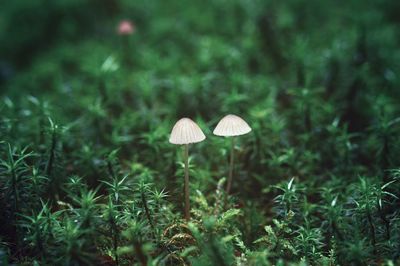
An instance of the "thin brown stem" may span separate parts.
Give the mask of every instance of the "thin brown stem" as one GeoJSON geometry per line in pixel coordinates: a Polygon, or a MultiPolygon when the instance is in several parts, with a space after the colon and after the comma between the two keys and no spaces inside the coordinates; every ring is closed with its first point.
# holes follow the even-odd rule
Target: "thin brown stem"
{"type": "Polygon", "coordinates": [[[188,161],[189,153],[189,145],[187,144],[185,144],[185,151],[184,155],[185,161],[185,176],[184,185],[185,203],[185,218],[188,222],[190,219],[190,209],[189,190],[189,165],[188,161]]]}
{"type": "Polygon", "coordinates": [[[230,158],[229,173],[227,187],[227,191],[226,189],[227,194],[229,194],[231,189],[233,176],[234,158],[234,151],[235,141],[235,137],[231,137],[231,145],[230,158]]]}

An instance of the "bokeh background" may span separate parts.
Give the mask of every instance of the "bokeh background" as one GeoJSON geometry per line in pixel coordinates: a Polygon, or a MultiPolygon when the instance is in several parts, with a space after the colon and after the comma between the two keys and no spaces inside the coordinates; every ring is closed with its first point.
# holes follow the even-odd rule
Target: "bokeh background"
{"type": "MultiPolygon", "coordinates": [[[[167,141],[168,133],[177,119],[184,116],[190,117],[203,125],[207,134],[224,114],[231,113],[243,116],[255,129],[252,138],[245,138],[248,151],[242,161],[253,174],[263,174],[262,179],[279,178],[292,175],[286,171],[307,171],[300,165],[290,169],[281,169],[286,173],[274,173],[267,166],[283,154],[276,148],[284,148],[287,157],[298,163],[303,162],[294,158],[302,157],[315,162],[315,167],[325,170],[342,167],[344,157],[339,153],[350,152],[346,158],[369,171],[375,172],[398,164],[397,141],[384,146],[370,134],[399,116],[399,22],[396,11],[399,7],[398,1],[349,1],[342,5],[333,1],[192,1],[186,4],[179,1],[69,1],[5,1],[1,3],[0,30],[0,69],[3,118],[10,113],[18,116],[18,126],[12,129],[21,134],[19,142],[32,143],[37,112],[69,128],[67,140],[74,147],[90,146],[91,151],[102,146],[121,148],[126,155],[154,165],[164,176],[174,159],[169,153],[173,150],[167,141]],[[136,30],[130,35],[118,35],[118,24],[124,20],[130,20],[136,30]],[[348,134],[341,139],[331,134],[348,134]]],[[[204,152],[214,153],[211,143],[202,145],[204,152]]],[[[9,120],[3,119],[2,134],[7,133],[9,120]]],[[[211,141],[219,141],[211,136],[211,141]]]]}
{"type": "MultiPolygon", "coordinates": [[[[0,1],[0,138],[17,148],[27,146],[37,154],[34,164],[45,172],[52,181],[44,194],[67,200],[64,185],[71,176],[82,176],[90,189],[96,188],[109,176],[108,167],[109,157],[118,162],[117,172],[145,177],[159,189],[165,188],[175,212],[181,212],[182,192],[181,150],[167,141],[173,124],[181,117],[190,117],[198,123],[207,136],[207,141],[191,146],[191,188],[202,192],[208,199],[213,198],[219,180],[226,175],[229,150],[229,142],[211,134],[220,118],[229,113],[241,115],[254,130],[238,140],[234,187],[236,203],[248,219],[240,220],[244,244],[252,244],[263,232],[263,226],[282,214],[273,207],[280,190],[274,186],[293,179],[303,185],[298,201],[308,205],[299,205],[302,214],[311,216],[306,222],[301,218],[295,223],[323,229],[317,204],[329,204],[338,194],[342,205],[352,210],[352,199],[362,177],[371,178],[378,188],[393,179],[392,171],[400,164],[400,70],[400,1],[392,0],[305,1],[301,0],[216,0],[212,1],[98,0],[0,1]],[[126,21],[133,29],[125,34],[118,31],[120,23],[126,21]],[[49,153],[52,158],[53,170],[48,173],[49,153]]],[[[380,240],[363,239],[363,233],[368,236],[368,221],[361,217],[357,229],[350,227],[350,215],[347,231],[359,230],[360,234],[351,236],[348,242],[361,243],[355,253],[344,253],[343,261],[358,263],[360,258],[378,260],[373,248],[366,254],[357,253],[375,245],[380,240]]],[[[383,258],[398,259],[399,253],[394,243],[386,243],[380,246],[383,258]]],[[[396,200],[386,212],[399,226],[396,200]]],[[[329,233],[324,231],[324,248],[317,245],[325,255],[329,252],[329,233]]],[[[3,229],[3,238],[9,242],[8,229],[3,229]]],[[[286,255],[286,259],[303,257],[286,255]]]]}

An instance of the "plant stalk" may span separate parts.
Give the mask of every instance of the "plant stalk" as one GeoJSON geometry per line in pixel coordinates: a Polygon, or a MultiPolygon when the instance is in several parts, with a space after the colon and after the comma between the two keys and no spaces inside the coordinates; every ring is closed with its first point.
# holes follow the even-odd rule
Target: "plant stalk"
{"type": "Polygon", "coordinates": [[[147,264],[147,260],[146,256],[143,251],[142,246],[138,241],[135,241],[134,244],[134,248],[139,261],[142,266],[146,266],[147,264]]]}
{"type": "Polygon", "coordinates": [[[372,221],[372,218],[368,207],[367,212],[367,219],[370,226],[372,240],[373,248],[373,252],[376,256],[377,253],[376,246],[375,227],[372,221]]]}
{"type": "Polygon", "coordinates": [[[118,230],[117,225],[114,220],[111,225],[113,233],[113,250],[115,258],[115,262],[117,266],[119,265],[119,263],[118,248],[119,233],[118,230]]]}
{"type": "Polygon", "coordinates": [[[189,190],[189,165],[188,161],[189,153],[189,145],[187,144],[185,144],[185,151],[184,155],[185,163],[185,176],[184,185],[185,203],[185,218],[188,222],[190,219],[190,209],[189,190]]]}
{"type": "MultiPolygon", "coordinates": [[[[18,177],[18,176],[16,172],[16,164],[13,157],[13,152],[9,143],[8,148],[8,156],[11,172],[11,176],[12,184],[14,209],[13,210],[13,218],[15,234],[16,247],[17,253],[19,249],[20,242],[19,239],[18,221],[19,203],[18,177]]],[[[19,258],[19,254],[18,252],[17,254],[18,259],[19,258]]]]}
{"type": "Polygon", "coordinates": [[[146,217],[149,223],[152,230],[153,236],[155,240],[156,238],[156,231],[151,217],[149,208],[147,202],[144,192],[145,191],[141,191],[141,198],[143,206],[144,206],[146,217]]]}
{"type": "Polygon", "coordinates": [[[377,204],[378,212],[380,216],[381,219],[385,225],[386,229],[386,236],[387,240],[390,240],[390,223],[388,219],[386,218],[380,205],[379,202],[377,204]]]}
{"type": "Polygon", "coordinates": [[[50,179],[52,172],[54,159],[55,155],[55,151],[57,142],[56,137],[56,130],[53,126],[52,132],[51,145],[50,152],[48,160],[46,167],[46,174],[50,179]]]}

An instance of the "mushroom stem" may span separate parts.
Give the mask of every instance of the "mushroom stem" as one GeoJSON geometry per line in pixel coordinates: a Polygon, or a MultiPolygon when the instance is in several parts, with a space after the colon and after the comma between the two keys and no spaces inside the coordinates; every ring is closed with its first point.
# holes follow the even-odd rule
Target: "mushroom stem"
{"type": "Polygon", "coordinates": [[[185,203],[185,218],[188,222],[190,219],[190,209],[189,190],[189,165],[188,161],[189,153],[189,145],[187,144],[185,144],[185,151],[184,155],[185,163],[185,176],[184,185],[185,203]]]}
{"type": "Polygon", "coordinates": [[[229,194],[231,189],[233,176],[234,158],[234,151],[235,141],[235,137],[231,137],[231,145],[230,158],[229,173],[227,187],[227,191],[226,189],[227,194],[229,194]]]}

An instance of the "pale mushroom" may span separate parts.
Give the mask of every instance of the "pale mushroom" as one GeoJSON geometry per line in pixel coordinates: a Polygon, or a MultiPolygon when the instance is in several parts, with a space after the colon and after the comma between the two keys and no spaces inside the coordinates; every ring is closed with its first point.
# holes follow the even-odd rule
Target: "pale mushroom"
{"type": "Polygon", "coordinates": [[[227,194],[229,194],[231,189],[232,184],[233,172],[234,158],[234,154],[235,136],[243,135],[249,133],[251,130],[250,126],[241,118],[235,115],[229,114],[222,118],[217,125],[213,132],[214,135],[220,136],[231,137],[231,145],[230,158],[229,173],[227,187],[227,194]]]}
{"type": "Polygon", "coordinates": [[[203,141],[206,137],[200,128],[195,122],[188,118],[182,118],[175,124],[171,132],[169,142],[173,144],[181,145],[185,145],[184,160],[185,158],[185,176],[184,183],[185,205],[185,219],[188,221],[190,218],[190,212],[189,189],[189,172],[188,159],[189,155],[188,154],[189,144],[203,141]]]}

